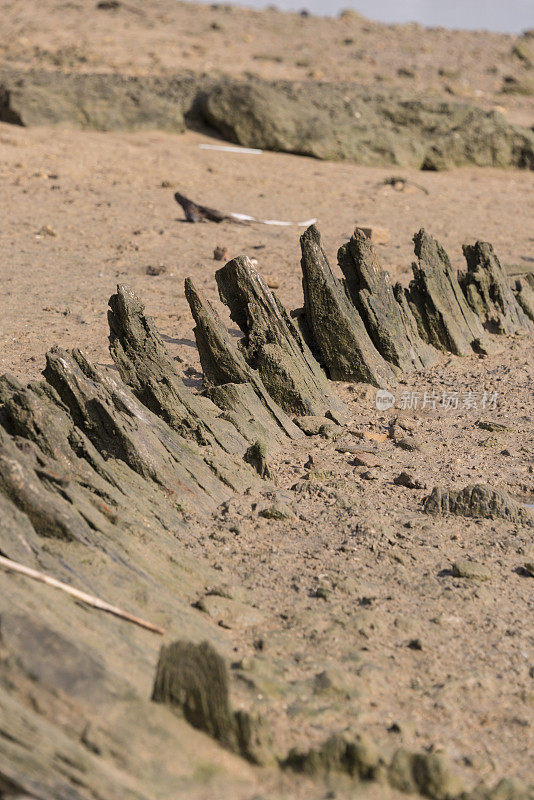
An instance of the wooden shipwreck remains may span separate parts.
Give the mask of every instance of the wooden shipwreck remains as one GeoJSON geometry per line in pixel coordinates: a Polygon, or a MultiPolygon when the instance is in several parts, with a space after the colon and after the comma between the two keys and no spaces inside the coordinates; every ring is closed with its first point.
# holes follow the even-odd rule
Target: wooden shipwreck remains
{"type": "MultiPolygon", "coordinates": [[[[229,706],[226,661],[218,651],[218,627],[193,617],[194,574],[204,585],[214,577],[209,567],[186,560],[190,516],[209,514],[238,493],[263,486],[272,477],[265,454],[304,435],[293,419],[309,415],[326,416],[342,425],[351,419],[330,378],[388,385],[407,371],[432,366],[445,352],[460,355],[492,351],[496,335],[534,329],[533,285],[521,277],[511,288],[490,245],[481,242],[464,249],[468,271],[457,277],[443,248],[423,230],[415,236],[414,278],[407,290],[390,282],[370,244],[356,233],[337,255],[345,281],[334,276],[315,226],[301,239],[304,300],[303,335],[247,257],[233,259],[215,274],[220,296],[244,335],[237,347],[216,311],[188,278],[185,288],[204,377],[203,393],[190,392],[140,299],[127,286],[119,286],[109,302],[110,352],[117,370],[93,365],[81,351],[54,347],[48,352],[42,380],[24,384],[8,375],[0,377],[0,556],[79,588],[80,592],[116,601],[133,616],[152,619],[156,627],[168,629],[176,644],[162,648],[154,682],[152,671],[159,657],[156,645],[134,637],[151,635],[145,631],[124,633],[125,621],[78,605],[66,595],[34,582],[30,602],[25,577],[1,574],[0,611],[3,657],[0,664],[0,791],[50,800],[87,800],[96,796],[138,800],[145,795],[126,776],[108,770],[100,757],[111,731],[100,731],[102,709],[114,700],[113,741],[128,751],[135,719],[152,719],[156,709],[145,691],[153,680],[153,700],[179,709],[193,725],[210,734],[231,751],[259,764],[273,758],[268,734],[259,718],[229,706]],[[30,706],[26,701],[39,686],[40,702],[30,706]],[[61,769],[52,776],[48,765],[61,757],[61,769]],[[211,644],[198,646],[199,635],[211,644]]],[[[509,501],[472,486],[460,492],[435,490],[425,510],[468,514],[475,507],[525,522],[527,514],[509,501]]],[[[178,736],[174,729],[165,728],[164,737],[178,736]]]]}

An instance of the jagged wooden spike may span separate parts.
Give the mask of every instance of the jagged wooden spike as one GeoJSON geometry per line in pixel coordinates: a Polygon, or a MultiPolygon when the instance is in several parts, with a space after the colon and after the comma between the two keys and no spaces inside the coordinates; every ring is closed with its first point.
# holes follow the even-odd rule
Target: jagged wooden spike
{"type": "Polygon", "coordinates": [[[463,250],[467,263],[467,271],[459,275],[459,282],[470,306],[482,321],[485,329],[494,334],[512,334],[521,329],[533,327],[530,320],[514,295],[491,244],[479,241],[474,246],[464,245],[463,250]]]}
{"type": "Polygon", "coordinates": [[[300,238],[302,254],[301,264],[303,276],[302,280],[304,299],[303,317],[314,349],[332,380],[356,380],[379,386],[389,385],[395,382],[394,372],[377,351],[368,334],[362,319],[357,310],[349,300],[343,286],[333,274],[322,246],[319,231],[312,225],[300,238]]]}
{"type": "Polygon", "coordinates": [[[328,382],[327,378],[281,304],[247,257],[241,256],[231,261],[215,273],[221,299],[229,307],[231,317],[245,334],[240,347],[247,363],[258,372],[263,384],[273,399],[289,414],[302,415],[327,415],[339,422],[349,421],[348,411],[328,382]]]}
{"type": "Polygon", "coordinates": [[[397,302],[388,272],[382,269],[371,241],[360,231],[356,230],[350,241],[338,250],[338,263],[345,277],[345,285],[350,298],[358,311],[373,343],[384,359],[404,371],[430,366],[438,361],[438,352],[419,336],[416,323],[407,304],[397,302]]]}
{"type": "Polygon", "coordinates": [[[524,312],[533,323],[534,321],[534,275],[527,275],[516,278],[514,288],[514,293],[518,303],[524,312]],[[529,282],[528,278],[532,278],[532,282],[529,282]]]}
{"type": "Polygon", "coordinates": [[[176,641],[161,648],[152,695],[152,701],[166,704],[182,713],[189,723],[198,729],[203,730],[226,747],[237,753],[238,747],[236,724],[230,708],[228,671],[224,660],[208,642],[197,644],[186,641],[176,641]]]}
{"type": "Polygon", "coordinates": [[[301,437],[301,432],[269,395],[259,377],[258,373],[248,365],[239,349],[233,344],[229,335],[218,314],[209,301],[203,297],[191,279],[187,278],[185,282],[185,292],[195,323],[194,334],[198,349],[208,396],[223,410],[236,427],[249,442],[254,442],[259,436],[254,423],[257,419],[261,425],[272,431],[274,438],[280,440],[281,435],[296,439],[301,437]]]}
{"type": "Polygon", "coordinates": [[[218,409],[208,399],[196,396],[186,388],[170,356],[152,319],[144,314],[144,305],[129,287],[119,285],[116,293],[109,299],[110,352],[122,378],[131,388],[140,401],[184,437],[193,439],[202,445],[215,445],[231,453],[244,453],[248,444],[229,422],[220,418],[218,409]]]}
{"type": "Polygon", "coordinates": [[[0,492],[7,496],[18,509],[25,514],[36,532],[42,536],[88,544],[92,541],[91,527],[81,512],[62,496],[70,481],[69,473],[64,470],[59,463],[44,455],[35,444],[29,441],[21,441],[19,446],[0,426],[0,492]],[[53,486],[60,486],[62,491],[56,492],[53,486]]]}
{"type": "Polygon", "coordinates": [[[2,488],[0,492],[0,552],[7,557],[16,561],[20,561],[30,566],[37,566],[38,564],[36,556],[40,549],[40,545],[34,529],[27,515],[18,508],[16,503],[9,499],[2,488]]]}
{"type": "Polygon", "coordinates": [[[3,401],[1,424],[20,446],[27,449],[33,442],[40,459],[52,459],[70,479],[67,485],[51,484],[43,471],[46,488],[51,486],[81,512],[93,529],[100,548],[116,558],[111,542],[116,538],[115,524],[126,520],[138,530],[153,530],[155,513],[160,525],[174,532],[182,526],[182,515],[169,501],[168,496],[122,461],[111,459],[105,460],[84,432],[76,426],[68,410],[52,387],[44,381],[32,382],[26,387],[6,375],[0,378],[0,396],[3,401]],[[98,532],[104,533],[104,538],[98,536],[98,532]]]}
{"type": "Polygon", "coordinates": [[[422,229],[414,236],[415,252],[419,262],[412,264],[414,277],[409,286],[408,297],[410,306],[417,323],[420,336],[430,344],[439,349],[459,355],[466,355],[474,352],[490,352],[494,349],[479,319],[467,303],[446,252],[437,241],[422,229]]]}
{"type": "Polygon", "coordinates": [[[69,410],[76,425],[81,428],[105,459],[117,459],[123,461],[138,474],[153,481],[175,495],[178,502],[207,508],[229,496],[228,488],[218,479],[213,470],[192,447],[163,421],[138,401],[129,388],[106,372],[96,369],[77,349],[70,353],[56,347],[47,353],[47,363],[44,374],[48,382],[54,387],[69,410]]]}

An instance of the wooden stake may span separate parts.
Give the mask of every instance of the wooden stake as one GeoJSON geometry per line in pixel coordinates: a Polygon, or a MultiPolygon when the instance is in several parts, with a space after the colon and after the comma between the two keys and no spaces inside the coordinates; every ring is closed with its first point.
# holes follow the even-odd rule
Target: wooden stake
{"type": "Polygon", "coordinates": [[[0,556],[0,566],[9,571],[24,575],[45,584],[61,590],[81,601],[95,608],[111,614],[158,634],[163,635],[165,630],[143,619],[122,610],[92,595],[88,594],[43,573],[23,565],[10,559],[0,556]]]}

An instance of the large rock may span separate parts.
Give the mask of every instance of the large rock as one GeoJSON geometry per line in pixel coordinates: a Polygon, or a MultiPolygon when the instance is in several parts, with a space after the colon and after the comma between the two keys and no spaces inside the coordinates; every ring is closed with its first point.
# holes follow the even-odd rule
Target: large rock
{"type": "Polygon", "coordinates": [[[121,460],[141,476],[162,486],[186,507],[192,505],[205,508],[205,500],[209,505],[223,500],[229,493],[226,483],[188,442],[168,427],[166,423],[141,404],[129,389],[111,375],[91,365],[80,351],[75,350],[70,353],[55,347],[47,354],[46,379],[56,390],[69,410],[73,420],[105,458],[121,460]]]}
{"type": "Polygon", "coordinates": [[[113,74],[67,73],[56,71],[11,71],[4,68],[0,70],[0,121],[26,126],[45,125],[55,125],[102,130],[123,130],[156,129],[178,132],[185,131],[184,111],[192,105],[198,81],[186,76],[172,79],[146,76],[126,76],[113,74]]]}
{"type": "Polygon", "coordinates": [[[430,99],[412,98],[400,99],[392,94],[374,92],[349,84],[331,84],[249,81],[223,81],[206,94],[202,108],[204,118],[226,138],[242,145],[302,154],[324,159],[349,159],[361,164],[374,165],[391,164],[431,169],[439,169],[465,164],[488,166],[534,168],[534,133],[512,126],[497,112],[487,112],[469,105],[430,99]]]}
{"type": "Polygon", "coordinates": [[[169,76],[74,73],[38,70],[12,70],[5,66],[0,71],[0,121],[23,125],[63,125],[100,130],[159,129],[180,132],[188,125],[198,125],[199,121],[213,126],[227,139],[241,144],[329,159],[347,159],[367,165],[395,165],[434,169],[466,164],[482,166],[534,168],[534,134],[529,130],[513,126],[497,111],[488,112],[468,104],[404,95],[343,83],[289,82],[269,82],[251,78],[247,80],[219,79],[186,73],[169,76]]]}

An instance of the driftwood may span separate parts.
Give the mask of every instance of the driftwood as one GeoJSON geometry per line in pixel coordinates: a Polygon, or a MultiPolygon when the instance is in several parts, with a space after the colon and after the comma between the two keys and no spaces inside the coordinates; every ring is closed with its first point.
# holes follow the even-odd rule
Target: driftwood
{"type": "Polygon", "coordinates": [[[233,222],[238,224],[257,223],[271,226],[284,227],[289,227],[294,225],[298,227],[306,227],[316,222],[316,217],[303,222],[292,222],[273,219],[261,219],[244,213],[223,212],[213,208],[197,204],[177,191],[174,196],[177,203],[182,206],[187,221],[193,223],[210,221],[218,223],[225,221],[233,222]]]}
{"type": "Polygon", "coordinates": [[[318,355],[330,378],[334,380],[358,380],[377,386],[386,386],[395,383],[395,374],[376,349],[357,310],[350,302],[343,287],[333,274],[322,246],[319,231],[313,225],[300,238],[302,255],[301,264],[303,275],[304,313],[314,350],[318,355]]]}
{"type": "Polygon", "coordinates": [[[7,558],[0,556],[0,567],[8,571],[23,575],[69,594],[78,600],[99,610],[106,612],[151,631],[159,634],[163,636],[166,630],[135,615],[133,615],[99,598],[79,590],[52,577],[7,558]]]}
{"type": "Polygon", "coordinates": [[[219,223],[223,221],[229,221],[241,224],[242,222],[231,215],[209,207],[198,204],[180,193],[176,191],[174,198],[178,204],[182,207],[187,221],[194,223],[209,221],[219,223]]]}

